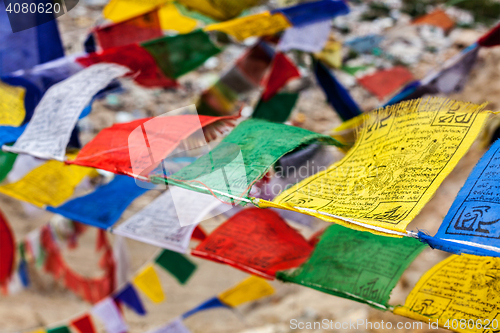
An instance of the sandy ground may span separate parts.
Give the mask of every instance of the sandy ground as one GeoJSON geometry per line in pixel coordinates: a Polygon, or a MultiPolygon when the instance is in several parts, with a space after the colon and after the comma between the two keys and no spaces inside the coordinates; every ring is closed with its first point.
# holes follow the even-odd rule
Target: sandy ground
{"type": "MultiPolygon", "coordinates": [[[[373,322],[384,320],[393,322],[410,321],[387,312],[380,312],[365,305],[335,297],[303,287],[279,282],[271,282],[276,288],[276,294],[266,299],[241,307],[234,311],[221,309],[202,312],[186,320],[186,325],[192,332],[215,333],[235,332],[248,333],[271,333],[302,332],[290,329],[289,320],[319,321],[325,319],[336,321],[367,319],[373,322]]],[[[0,297],[0,332],[28,331],[40,326],[54,327],[84,311],[90,310],[91,306],[78,298],[35,267],[31,267],[32,287],[15,295],[0,297]]],[[[198,269],[187,285],[181,286],[169,275],[158,269],[167,300],[158,306],[143,298],[148,314],[143,318],[125,308],[125,317],[132,333],[143,332],[166,323],[205,300],[221,292],[245,278],[246,274],[227,266],[192,258],[198,265],[198,269]]],[[[94,127],[93,134],[113,123],[117,111],[142,112],[143,116],[159,114],[192,103],[201,90],[195,83],[199,76],[200,72],[187,75],[180,81],[188,87],[177,92],[152,92],[136,87],[121,98],[122,105],[111,107],[104,101],[96,101],[93,113],[88,117],[94,127]]],[[[485,148],[478,142],[443,183],[434,197],[410,225],[409,230],[426,229],[432,234],[436,232],[444,216],[473,166],[484,152],[485,148]]],[[[481,50],[479,60],[464,91],[451,98],[480,103],[490,101],[489,109],[496,111],[500,106],[500,49],[494,50],[481,50]]],[[[302,93],[294,114],[301,113],[306,115],[305,128],[326,133],[341,121],[327,104],[321,90],[312,87],[302,93]]],[[[48,222],[53,215],[37,209],[28,214],[21,203],[1,194],[0,207],[13,227],[17,239],[21,239],[30,231],[48,222]]],[[[64,40],[68,53],[79,52],[87,31],[93,25],[98,12],[82,9],[76,8],[73,16],[67,15],[60,19],[64,40]]],[[[392,293],[391,304],[402,304],[413,286],[425,271],[446,257],[446,253],[426,249],[408,269],[392,293]]],[[[95,231],[83,234],[77,249],[65,252],[66,259],[75,270],[88,276],[98,274],[97,257],[94,251],[95,231]]],[[[158,249],[132,240],[127,240],[133,272],[151,259],[158,249]]],[[[120,222],[145,206],[157,194],[149,193],[136,200],[122,217],[120,222]]],[[[372,98],[354,95],[364,108],[374,107],[377,103],[372,98]]],[[[204,226],[209,231],[224,220],[220,218],[204,226]]],[[[429,331],[425,324],[422,329],[393,330],[397,332],[429,331]]],[[[83,137],[84,142],[90,141],[92,134],[83,137]]],[[[318,329],[306,332],[325,332],[330,331],[318,329]]],[[[219,71],[225,66],[221,65],[213,71],[219,71]]],[[[422,77],[422,73],[415,73],[416,77],[422,77]]],[[[97,323],[102,332],[102,325],[97,323]]]]}

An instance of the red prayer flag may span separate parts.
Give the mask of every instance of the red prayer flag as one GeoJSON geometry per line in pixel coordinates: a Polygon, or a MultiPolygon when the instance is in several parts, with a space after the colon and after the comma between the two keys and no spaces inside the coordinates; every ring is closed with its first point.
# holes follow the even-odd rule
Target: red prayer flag
{"type": "Polygon", "coordinates": [[[406,68],[401,66],[397,66],[390,69],[377,71],[376,73],[362,77],[358,81],[362,86],[370,92],[375,95],[381,100],[393,93],[400,88],[405,84],[413,80],[413,76],[411,72],[406,68]]]}
{"type": "Polygon", "coordinates": [[[135,43],[143,42],[163,36],[160,21],[158,15],[158,9],[121,22],[112,24],[94,29],[100,45],[103,50],[135,43]]]}
{"type": "Polygon", "coordinates": [[[308,257],[313,248],[308,243],[296,230],[292,228],[275,212],[269,209],[248,208],[236,214],[211,233],[206,240],[201,243],[192,251],[192,255],[222,263],[228,264],[249,273],[269,279],[274,279],[276,272],[297,267],[303,263],[308,257]]]}
{"type": "Polygon", "coordinates": [[[9,279],[12,274],[14,268],[15,250],[15,241],[14,236],[8,223],[2,212],[0,211],[0,272],[0,285],[5,287],[9,279]]]}
{"type": "Polygon", "coordinates": [[[442,28],[446,33],[455,26],[455,22],[442,10],[438,9],[425,15],[418,18],[413,21],[413,24],[425,24],[434,26],[442,28]]]}
{"type": "Polygon", "coordinates": [[[235,65],[246,78],[247,79],[257,86],[259,86],[272,60],[272,58],[265,48],[263,43],[258,43],[249,50],[238,59],[235,65]]]}
{"type": "Polygon", "coordinates": [[[294,78],[300,77],[300,73],[296,66],[281,52],[276,54],[272,67],[271,72],[268,77],[265,90],[261,97],[265,101],[267,101],[273,97],[288,81],[294,78]]]}
{"type": "Polygon", "coordinates": [[[478,44],[483,47],[492,47],[500,45],[500,23],[497,25],[478,40],[478,44]]]}
{"type": "Polygon", "coordinates": [[[107,170],[114,173],[132,176],[146,175],[151,171],[178,146],[181,142],[199,129],[217,122],[229,123],[234,117],[216,117],[192,115],[171,116],[139,119],[131,122],[116,124],[108,128],[103,129],[95,138],[82,148],[75,160],[69,161],[67,163],[107,170]]]}
{"type": "Polygon", "coordinates": [[[96,333],[96,331],[91,318],[89,314],[84,314],[84,315],[77,318],[71,321],[70,323],[78,332],[83,333],[96,333]]]}
{"type": "Polygon", "coordinates": [[[192,239],[198,240],[201,241],[205,240],[207,238],[207,234],[206,233],[202,227],[198,225],[194,230],[192,235],[192,239]]]}
{"type": "Polygon", "coordinates": [[[103,62],[116,63],[130,68],[133,72],[128,76],[133,76],[136,83],[145,87],[174,87],[178,86],[177,82],[173,79],[166,77],[158,67],[153,57],[143,48],[137,44],[129,44],[129,45],[113,48],[87,55],[87,56],[75,59],[77,62],[86,67],[103,62]]]}

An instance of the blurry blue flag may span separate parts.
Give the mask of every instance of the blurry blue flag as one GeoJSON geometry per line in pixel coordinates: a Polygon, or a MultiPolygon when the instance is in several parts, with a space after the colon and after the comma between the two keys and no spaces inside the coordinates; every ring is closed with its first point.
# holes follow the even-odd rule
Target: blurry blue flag
{"type": "Polygon", "coordinates": [[[56,208],[47,206],[47,210],[64,216],[72,220],[100,228],[107,229],[117,222],[121,215],[130,204],[138,197],[148,191],[136,185],[134,178],[126,176],[116,175],[112,181],[89,194],[72,200],[56,208]]]}
{"type": "Polygon", "coordinates": [[[340,84],[327,67],[318,60],[315,65],[315,74],[319,84],[325,93],[328,101],[343,120],[345,121],[361,114],[361,111],[346,89],[340,84]]]}
{"type": "Polygon", "coordinates": [[[26,125],[24,125],[19,127],[7,126],[0,126],[0,145],[2,145],[15,142],[24,131],[26,127],[26,125]]]}
{"type": "MultiPolygon", "coordinates": [[[[432,247],[456,254],[462,253],[500,257],[500,251],[500,140],[497,140],[480,160],[471,173],[465,184],[460,191],[436,235],[431,237],[420,231],[418,236],[432,247]]],[[[463,121],[476,115],[471,113],[463,115],[463,121]]]]}
{"type": "Polygon", "coordinates": [[[115,299],[123,303],[140,315],[146,315],[146,310],[145,310],[141,300],[139,297],[137,292],[129,282],[115,297],[115,299]]]}
{"type": "Polygon", "coordinates": [[[274,10],[271,13],[279,12],[285,15],[289,22],[296,27],[322,21],[329,18],[332,19],[337,16],[344,15],[349,13],[349,9],[345,2],[341,0],[323,0],[321,1],[311,2],[274,10]]]}
{"type": "Polygon", "coordinates": [[[347,41],[344,44],[358,53],[366,54],[364,53],[371,53],[374,49],[378,47],[380,43],[384,38],[383,36],[379,35],[368,35],[364,36],[358,37],[347,41]]]}
{"type": "Polygon", "coordinates": [[[230,308],[219,300],[219,298],[215,297],[208,300],[196,307],[190,310],[182,315],[182,319],[185,319],[198,312],[214,308],[222,307],[226,308],[230,308]]]}
{"type": "MultiPolygon", "coordinates": [[[[44,13],[28,13],[20,15],[17,19],[13,20],[7,12],[4,1],[0,1],[0,75],[8,74],[20,69],[28,69],[33,67],[38,64],[44,63],[64,56],[64,52],[56,21],[52,19],[47,21],[44,13]],[[25,25],[25,23],[34,27],[17,32],[12,32],[16,25],[25,25]],[[42,22],[47,22],[39,25],[38,24],[42,22]]],[[[26,3],[34,5],[32,0],[27,0],[26,3]]]]}

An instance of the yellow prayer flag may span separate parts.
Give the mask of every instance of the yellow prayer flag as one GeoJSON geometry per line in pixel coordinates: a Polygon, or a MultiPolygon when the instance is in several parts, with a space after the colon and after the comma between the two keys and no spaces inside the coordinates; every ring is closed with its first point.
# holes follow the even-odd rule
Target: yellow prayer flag
{"type": "Polygon", "coordinates": [[[467,151],[477,136],[488,116],[488,112],[481,112],[485,105],[479,105],[439,98],[404,102],[364,114],[364,123],[354,146],[341,161],[337,162],[328,169],[304,180],[276,197],[272,204],[263,200],[259,200],[259,207],[270,206],[289,209],[312,215],[327,221],[336,223],[353,228],[398,237],[406,233],[406,227],[430,199],[441,183],[467,151]]]}
{"type": "Polygon", "coordinates": [[[32,331],[26,333],[46,333],[46,330],[44,329],[39,329],[32,331]]]}
{"type": "Polygon", "coordinates": [[[182,15],[177,8],[173,3],[167,3],[161,7],[158,13],[160,21],[161,27],[164,30],[173,30],[178,32],[182,34],[190,32],[196,28],[198,23],[196,20],[182,15]]]}
{"type": "Polygon", "coordinates": [[[224,21],[235,17],[239,15],[244,10],[253,6],[257,5],[263,1],[261,0],[178,0],[179,3],[183,5],[193,9],[201,13],[209,16],[215,19],[220,21],[224,21]]]}
{"type": "Polygon", "coordinates": [[[152,264],[149,265],[133,278],[133,284],[139,289],[155,303],[160,303],[164,301],[165,297],[164,293],[162,289],[160,280],[152,264]]]}
{"type": "Polygon", "coordinates": [[[234,287],[220,294],[218,297],[220,301],[232,307],[236,307],[244,303],[262,298],[274,294],[274,289],[265,279],[255,276],[251,276],[244,280],[234,287]]]}
{"type": "Polygon", "coordinates": [[[0,82],[0,125],[13,126],[19,126],[23,121],[25,117],[25,109],[24,105],[25,89],[21,87],[11,86],[7,84],[0,82]]]}
{"type": "Polygon", "coordinates": [[[121,22],[142,14],[149,12],[158,7],[174,0],[111,0],[105,7],[103,11],[103,16],[108,19],[114,22],[121,22]]]}
{"type": "Polygon", "coordinates": [[[95,169],[73,165],[66,165],[61,161],[51,160],[32,170],[21,179],[16,182],[0,186],[0,192],[17,199],[28,202],[38,207],[49,206],[57,207],[71,197],[76,186],[82,181],[85,176],[90,176],[96,173],[95,169]]]}
{"type": "Polygon", "coordinates": [[[500,258],[465,255],[453,255],[432,268],[422,277],[406,299],[405,305],[395,308],[393,312],[398,315],[435,324],[437,320],[440,327],[446,328],[458,332],[496,332],[500,327],[499,303],[500,291],[498,284],[500,280],[500,258]]]}
{"type": "Polygon", "coordinates": [[[334,39],[330,37],[326,43],[322,51],[315,53],[315,57],[320,60],[321,60],[330,67],[335,68],[340,68],[342,65],[342,44],[334,39]]]}
{"type": "Polygon", "coordinates": [[[272,35],[290,27],[291,25],[285,17],[285,16],[280,13],[272,14],[269,11],[257,14],[248,16],[221,23],[212,24],[205,27],[205,31],[210,31],[215,30],[224,32],[233,36],[240,41],[252,36],[259,36],[272,35]]]}

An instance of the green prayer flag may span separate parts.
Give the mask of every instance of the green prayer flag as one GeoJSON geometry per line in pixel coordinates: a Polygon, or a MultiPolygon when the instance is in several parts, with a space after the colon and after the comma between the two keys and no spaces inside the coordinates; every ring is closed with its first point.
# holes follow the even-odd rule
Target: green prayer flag
{"type": "Polygon", "coordinates": [[[351,67],[349,66],[342,66],[342,70],[347,73],[353,76],[358,72],[358,71],[367,69],[369,67],[367,66],[355,66],[351,67]]]}
{"type": "Polygon", "coordinates": [[[6,152],[0,150],[0,182],[3,181],[11,170],[15,161],[17,157],[17,154],[6,152]]]}
{"type": "Polygon", "coordinates": [[[371,233],[353,230],[339,225],[332,225],[325,230],[309,259],[294,271],[283,271],[277,273],[277,278],[286,282],[291,282],[309,287],[330,294],[368,304],[379,309],[387,309],[390,294],[404,271],[414,259],[426,246],[416,239],[407,237],[397,238],[375,235],[371,233]]]}
{"type": "Polygon", "coordinates": [[[267,101],[260,100],[257,105],[252,116],[254,118],[264,119],[269,121],[282,123],[286,121],[289,117],[295,105],[299,95],[298,93],[278,93],[269,100],[267,101]]]}
{"type": "Polygon", "coordinates": [[[71,333],[71,332],[67,326],[58,326],[60,327],[50,328],[52,329],[47,329],[47,333],[71,333]]]}
{"type": "MultiPolygon", "coordinates": [[[[326,135],[319,134],[302,128],[255,119],[249,119],[242,122],[209,153],[200,157],[190,165],[185,167],[168,178],[167,183],[182,187],[200,192],[218,196],[221,200],[234,204],[234,199],[246,197],[253,184],[264,175],[275,162],[284,155],[302,145],[319,142],[341,146],[338,141],[326,135]]],[[[154,176],[150,179],[154,182],[166,181],[162,178],[154,176]]]]}
{"type": "Polygon", "coordinates": [[[214,45],[210,39],[208,34],[201,30],[197,30],[187,34],[181,34],[173,36],[167,36],[140,44],[154,57],[157,64],[166,76],[173,78],[177,78],[193,70],[204,63],[208,59],[222,51],[214,45]]]}
{"type": "Polygon", "coordinates": [[[168,250],[163,250],[161,254],[155,259],[155,263],[157,264],[173,275],[181,284],[185,284],[190,277],[196,269],[197,265],[192,262],[185,256],[177,252],[172,251],[168,250]]]}

